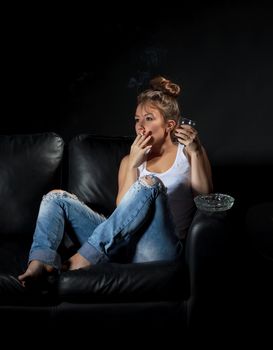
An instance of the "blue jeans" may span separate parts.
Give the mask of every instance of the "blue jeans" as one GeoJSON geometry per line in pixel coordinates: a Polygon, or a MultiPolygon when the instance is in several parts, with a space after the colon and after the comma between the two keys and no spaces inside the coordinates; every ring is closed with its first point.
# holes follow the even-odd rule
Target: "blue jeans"
{"type": "Polygon", "coordinates": [[[112,214],[107,218],[95,212],[82,202],[74,195],[65,191],[51,191],[43,197],[41,203],[29,256],[29,261],[37,259],[47,264],[59,269],[62,263],[58,250],[64,236],[65,222],[69,222],[78,241],[81,246],[78,252],[93,264],[115,260],[122,250],[127,252],[129,262],[140,262],[160,260],[175,260],[181,255],[182,245],[175,233],[175,229],[168,206],[166,191],[161,181],[152,175],[137,180],[130,188],[112,214]]]}

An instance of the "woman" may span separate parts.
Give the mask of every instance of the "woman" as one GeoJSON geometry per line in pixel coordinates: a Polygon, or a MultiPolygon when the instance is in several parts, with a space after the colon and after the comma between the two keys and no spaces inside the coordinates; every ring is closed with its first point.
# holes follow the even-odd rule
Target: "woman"
{"type": "Polygon", "coordinates": [[[116,200],[117,207],[109,218],[103,217],[78,200],[76,196],[61,190],[53,190],[43,197],[40,208],[29,256],[29,263],[25,272],[18,277],[24,286],[27,280],[38,279],[42,274],[62,269],[62,262],[57,250],[63,238],[65,220],[69,221],[81,246],[77,253],[68,260],[66,266],[71,270],[87,267],[93,264],[114,260],[125,247],[129,261],[138,262],[157,260],[174,260],[179,257],[184,239],[191,221],[194,210],[194,195],[212,192],[212,184],[210,164],[204,148],[201,144],[196,130],[190,125],[178,125],[180,113],[177,97],[180,92],[180,87],[163,77],[156,77],[151,82],[151,88],[139,94],[135,118],[135,130],[137,135],[131,147],[129,154],[122,159],[118,176],[118,192],[116,200]]]}

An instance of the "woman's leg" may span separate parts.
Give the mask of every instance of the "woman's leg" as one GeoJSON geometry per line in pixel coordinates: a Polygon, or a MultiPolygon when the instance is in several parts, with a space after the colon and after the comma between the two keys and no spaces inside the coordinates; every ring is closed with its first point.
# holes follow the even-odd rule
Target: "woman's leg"
{"type": "Polygon", "coordinates": [[[132,262],[142,262],[163,260],[174,261],[180,257],[183,249],[183,245],[175,234],[175,228],[169,207],[166,193],[161,192],[156,199],[154,203],[152,220],[150,220],[143,233],[139,238],[136,244],[133,255],[132,262]]]}
{"type": "Polygon", "coordinates": [[[147,248],[142,260],[172,259],[177,251],[178,240],[175,235],[173,226],[170,218],[165,210],[166,196],[164,186],[160,180],[153,176],[147,176],[136,181],[127,192],[118,206],[109,218],[98,226],[89,238],[87,242],[83,244],[78,253],[93,264],[112,260],[118,253],[121,247],[128,247],[143,229],[147,227],[149,232],[156,230],[161,231],[162,228],[164,234],[158,231],[158,241],[156,238],[156,231],[153,235],[154,238],[149,241],[155,245],[148,255],[147,248]],[[155,220],[159,220],[156,225],[151,225],[155,220]],[[164,220],[160,218],[160,215],[164,216],[164,220]],[[166,248],[162,248],[161,245],[166,246],[166,248]],[[161,223],[165,225],[160,227],[161,223]]]}
{"type": "Polygon", "coordinates": [[[83,203],[78,200],[76,196],[65,191],[59,190],[54,190],[44,196],[41,203],[37,220],[32,244],[29,255],[29,263],[27,271],[18,278],[22,280],[30,274],[34,276],[40,275],[43,270],[50,271],[54,268],[60,269],[61,265],[61,259],[57,251],[63,238],[65,221],[69,222],[80,244],[84,244],[95,228],[106,219],[93,211],[83,203]]]}

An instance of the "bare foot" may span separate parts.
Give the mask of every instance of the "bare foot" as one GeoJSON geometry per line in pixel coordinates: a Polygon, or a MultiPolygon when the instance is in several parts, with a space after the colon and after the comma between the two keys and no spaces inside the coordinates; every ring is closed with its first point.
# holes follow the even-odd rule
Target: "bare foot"
{"type": "Polygon", "coordinates": [[[78,253],[77,253],[70,257],[67,264],[69,270],[73,270],[82,268],[91,266],[91,264],[88,260],[78,253]]]}
{"type": "Polygon", "coordinates": [[[52,266],[45,264],[42,262],[38,260],[32,260],[29,264],[26,271],[22,274],[18,276],[18,280],[22,283],[23,286],[25,286],[26,281],[35,280],[39,279],[44,273],[49,273],[53,272],[54,268],[52,266]]]}

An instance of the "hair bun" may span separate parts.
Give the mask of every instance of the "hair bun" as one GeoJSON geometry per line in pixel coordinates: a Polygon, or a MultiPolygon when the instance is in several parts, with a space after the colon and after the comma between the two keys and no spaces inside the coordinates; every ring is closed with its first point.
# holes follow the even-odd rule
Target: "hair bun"
{"type": "Polygon", "coordinates": [[[177,97],[180,93],[181,89],[179,85],[172,82],[172,81],[165,78],[161,76],[160,76],[153,78],[150,82],[150,84],[153,90],[158,90],[163,92],[164,93],[173,97],[177,97]]]}

